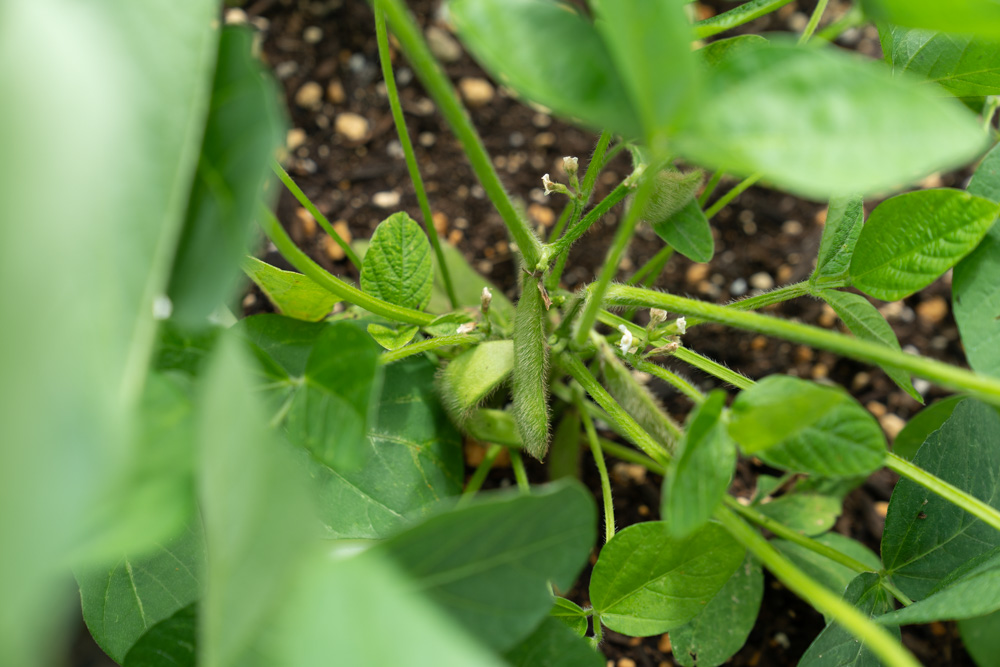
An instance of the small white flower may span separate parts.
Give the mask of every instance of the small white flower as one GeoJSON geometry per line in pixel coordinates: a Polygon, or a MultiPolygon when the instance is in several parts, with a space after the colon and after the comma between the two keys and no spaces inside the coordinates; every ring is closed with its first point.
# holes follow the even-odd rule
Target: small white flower
{"type": "Polygon", "coordinates": [[[675,324],[680,335],[684,335],[686,332],[687,323],[685,317],[680,317],[676,320],[675,324]]]}
{"type": "Polygon", "coordinates": [[[170,298],[165,295],[159,295],[154,300],[152,306],[152,315],[155,320],[166,320],[170,318],[173,306],[170,298]]]}
{"type": "Polygon", "coordinates": [[[550,175],[547,173],[543,175],[542,180],[544,188],[544,193],[546,196],[552,194],[553,192],[557,192],[556,185],[550,178],[550,175]]]}
{"type": "Polygon", "coordinates": [[[664,310],[656,308],[650,308],[650,325],[653,327],[657,326],[662,323],[667,319],[667,312],[664,310]]]}
{"type": "Polygon", "coordinates": [[[466,322],[458,327],[456,333],[461,334],[466,334],[472,332],[476,327],[476,322],[466,322]]]}
{"type": "Polygon", "coordinates": [[[633,336],[629,329],[623,324],[618,326],[618,330],[622,333],[622,337],[619,342],[619,346],[623,355],[633,351],[633,336]]]}
{"type": "Polygon", "coordinates": [[[567,174],[571,176],[577,174],[579,166],[579,161],[577,157],[567,156],[563,158],[563,167],[567,174]]]}
{"type": "Polygon", "coordinates": [[[484,311],[488,309],[491,303],[493,297],[492,293],[489,288],[484,286],[482,290],[481,297],[481,306],[484,311]]]}

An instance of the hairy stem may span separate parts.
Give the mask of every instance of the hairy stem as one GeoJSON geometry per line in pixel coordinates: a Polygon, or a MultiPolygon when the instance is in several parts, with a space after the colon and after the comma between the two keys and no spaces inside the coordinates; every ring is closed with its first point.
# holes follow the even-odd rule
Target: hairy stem
{"type": "Polygon", "coordinates": [[[755,174],[743,180],[716,201],[710,208],[705,211],[706,218],[711,219],[722,209],[756,182],[762,176],[755,174]]]}
{"type": "Polygon", "coordinates": [[[615,522],[611,487],[607,467],[599,438],[590,415],[586,409],[585,400],[581,391],[576,391],[575,395],[576,403],[582,418],[585,429],[587,440],[599,474],[602,492],[605,529],[605,543],[609,542],[615,534],[615,522]]]}
{"type": "Polygon", "coordinates": [[[381,364],[389,364],[420,353],[427,352],[444,347],[477,343],[481,341],[481,337],[467,334],[455,334],[431,338],[410,344],[398,349],[383,352],[379,359],[381,364]]]}
{"type": "Polygon", "coordinates": [[[683,394],[692,400],[696,404],[702,403],[705,399],[705,395],[683,378],[659,365],[646,361],[640,361],[635,364],[636,370],[648,373],[666,382],[676,388],[683,394]]]}
{"type": "Polygon", "coordinates": [[[553,257],[566,252],[573,243],[577,240],[595,223],[601,218],[614,206],[627,196],[630,190],[629,186],[623,181],[581,219],[570,226],[562,237],[550,246],[550,252],[553,257]]]}
{"type": "Polygon", "coordinates": [[[754,381],[745,376],[685,347],[679,347],[672,355],[680,360],[729,384],[741,390],[753,386],[754,381]]]}
{"type": "Polygon", "coordinates": [[[522,493],[527,493],[531,490],[522,456],[520,450],[510,449],[511,463],[518,489],[522,493]]]}
{"type": "Polygon", "coordinates": [[[481,184],[516,242],[527,266],[532,267],[537,265],[541,252],[541,243],[517,209],[502,185],[487,152],[466,111],[459,99],[451,83],[434,58],[419,28],[407,10],[403,0],[378,0],[392,27],[393,31],[415,72],[453,130],[481,184]]]}
{"type": "Polygon", "coordinates": [[[376,22],[376,32],[379,55],[391,112],[404,155],[407,167],[424,221],[424,227],[438,262],[447,295],[452,309],[457,309],[459,305],[433,220],[432,214],[407,127],[405,121],[392,68],[385,17],[382,7],[382,0],[376,0],[374,9],[376,22]]]}

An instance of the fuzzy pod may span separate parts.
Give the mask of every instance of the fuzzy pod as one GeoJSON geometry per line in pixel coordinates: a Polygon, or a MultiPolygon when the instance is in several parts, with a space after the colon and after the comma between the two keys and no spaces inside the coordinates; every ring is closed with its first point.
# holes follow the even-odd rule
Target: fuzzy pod
{"type": "Polygon", "coordinates": [[[514,348],[510,339],[484,342],[461,353],[446,365],[438,375],[437,384],[442,403],[452,420],[458,425],[464,427],[477,407],[510,377],[514,367],[514,348]]]}
{"type": "Polygon", "coordinates": [[[524,449],[537,459],[542,460],[547,452],[549,440],[548,373],[548,350],[545,337],[546,314],[544,302],[537,278],[526,276],[523,282],[522,293],[516,309],[513,338],[514,365],[513,376],[513,412],[524,449]]]}
{"type": "Polygon", "coordinates": [[[684,208],[695,196],[703,181],[703,173],[698,170],[686,173],[665,170],[657,173],[655,189],[642,214],[642,219],[654,225],[667,220],[684,208]]]}
{"type": "Polygon", "coordinates": [[[614,399],[658,442],[672,451],[681,430],[666,413],[659,401],[650,393],[648,389],[637,381],[630,370],[624,366],[608,345],[602,345],[599,353],[600,365],[605,387],[614,399]]]}

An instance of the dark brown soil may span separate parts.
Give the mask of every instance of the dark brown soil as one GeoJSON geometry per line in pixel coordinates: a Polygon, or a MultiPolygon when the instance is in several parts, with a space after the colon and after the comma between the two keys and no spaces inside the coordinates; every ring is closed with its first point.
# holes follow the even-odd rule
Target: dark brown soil
{"type": "MultiPolygon", "coordinates": [[[[343,221],[354,238],[366,238],[384,216],[401,209],[421,219],[397,141],[381,79],[371,9],[361,0],[250,0],[245,12],[260,31],[263,57],[277,72],[286,93],[293,128],[304,131],[291,151],[290,174],[331,221],[343,221]],[[349,111],[366,119],[371,131],[354,142],[336,131],[337,117],[349,111]],[[296,103],[304,85],[318,83],[323,99],[311,104],[296,103]],[[376,193],[397,193],[400,204],[381,208],[376,193]]],[[[722,303],[763,288],[796,282],[811,274],[826,206],[754,186],[715,217],[716,255],[709,265],[697,265],[679,256],[672,259],[655,285],[673,292],[722,303]]],[[[504,227],[476,181],[459,146],[400,55],[394,61],[406,117],[440,233],[464,252],[474,266],[515,298],[516,265],[504,227]]],[[[493,84],[493,98],[470,112],[508,190],[523,201],[535,223],[544,227],[560,213],[561,201],[542,195],[541,175],[560,172],[562,156],[575,154],[584,164],[597,137],[518,103],[506,90],[493,84]]],[[[777,371],[844,385],[880,419],[890,436],[920,407],[879,370],[806,347],[706,324],[685,337],[686,345],[756,379],[777,371]]],[[[794,665],[823,626],[823,617],[768,576],[761,616],[745,647],[729,664],[744,666],[794,665]]],[[[965,365],[949,303],[950,275],[902,303],[880,305],[903,344],[938,359],[965,365]]],[[[885,508],[895,478],[884,470],[849,495],[835,529],[878,550],[885,508]]],[[[972,665],[951,623],[904,629],[904,642],[925,665],[972,665]]],[[[649,474],[643,481],[616,474],[614,492],[618,527],[658,517],[660,480],[649,474]]],[[[357,279],[355,269],[322,242],[322,235],[299,217],[295,200],[283,192],[277,211],[299,244],[330,271],[357,279]]],[[[574,249],[564,282],[570,290],[593,279],[604,258],[616,221],[613,211],[605,225],[590,232],[574,249]]],[[[602,647],[611,665],[663,666],[675,664],[662,638],[633,639],[610,633],[602,647]]],[[[831,310],[819,302],[803,298],[769,309],[774,314],[828,327],[838,326],[831,310]]],[[[754,30],[780,30],[803,24],[816,2],[801,0],[747,27],[754,30]]],[[[643,229],[633,242],[623,268],[638,267],[663,246],[650,229],[643,229]]],[[[452,80],[490,78],[463,52],[445,67],[452,80]]],[[[877,35],[857,30],[845,34],[840,45],[877,55],[877,35]]],[[[422,26],[444,28],[434,0],[409,1],[422,26]]],[[[732,490],[744,496],[752,492],[760,466],[743,460],[732,490]]],[[[626,156],[618,156],[602,179],[597,197],[608,191],[630,170],[626,156]]],[[[247,314],[269,309],[263,295],[251,288],[242,304],[247,314]]],[[[663,393],[664,405],[681,420],[691,406],[675,394],[663,393]]],[[[706,390],[720,385],[716,380],[674,362],[674,366],[706,390]]],[[[583,457],[584,480],[594,489],[599,488],[592,460],[583,457]]],[[[585,603],[589,567],[572,596],[585,603]]],[[[712,12],[732,6],[724,2],[700,2],[699,11],[712,12]]],[[[493,471],[492,484],[509,484],[509,468],[493,471]]],[[[946,393],[933,387],[923,389],[929,402],[946,393]]],[[[528,470],[540,482],[547,474],[540,465],[528,470]]],[[[837,16],[845,9],[835,0],[827,16],[837,16]]],[[[961,176],[943,175],[944,184],[958,184],[961,176]]],[[[276,253],[266,252],[266,260],[282,264],[276,253]]],[[[94,659],[76,665],[106,665],[94,659]]],[[[719,192],[734,184],[724,180],[719,192]]]]}

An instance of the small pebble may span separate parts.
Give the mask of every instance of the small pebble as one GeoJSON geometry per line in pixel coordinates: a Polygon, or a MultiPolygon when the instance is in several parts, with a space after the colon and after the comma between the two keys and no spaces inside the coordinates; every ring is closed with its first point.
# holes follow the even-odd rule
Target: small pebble
{"type": "Polygon", "coordinates": [[[532,119],[533,125],[538,128],[544,128],[548,127],[551,123],[551,117],[547,114],[539,112],[534,115],[532,119]]]}
{"type": "Polygon", "coordinates": [[[948,313],[948,303],[943,297],[937,296],[925,301],[923,301],[916,306],[916,313],[920,320],[932,324],[938,324],[944,320],[948,313]]]}
{"type": "Polygon", "coordinates": [[[782,228],[783,233],[791,235],[796,236],[802,233],[803,227],[801,223],[795,220],[790,220],[783,223],[782,228]]]}
{"type": "Polygon", "coordinates": [[[887,410],[886,406],[879,402],[875,401],[870,401],[866,406],[867,408],[875,417],[880,418],[887,414],[887,410]]]}
{"type": "Polygon", "coordinates": [[[622,462],[616,462],[612,469],[612,475],[619,483],[634,482],[638,484],[644,483],[646,479],[646,469],[641,465],[622,462]]]}
{"type": "Polygon", "coordinates": [[[298,106],[308,109],[317,109],[321,105],[323,96],[323,89],[319,84],[313,81],[309,81],[299,88],[295,96],[295,101],[298,106]]]}
{"type": "Polygon", "coordinates": [[[230,8],[225,11],[224,19],[225,25],[246,25],[248,22],[248,16],[244,10],[239,8],[230,8]]]}
{"type": "Polygon", "coordinates": [[[859,372],[852,380],[851,389],[856,392],[865,387],[870,382],[871,378],[870,374],[866,372],[859,372]]]}
{"type": "Polygon", "coordinates": [[[818,319],[818,323],[823,327],[828,328],[832,327],[836,322],[838,318],[835,311],[829,305],[824,303],[822,307],[821,313],[818,319]]]}
{"type": "Polygon", "coordinates": [[[308,44],[314,45],[319,43],[323,38],[323,30],[317,26],[308,26],[303,32],[302,36],[304,41],[308,44]]]}
{"type": "Polygon", "coordinates": [[[298,69],[298,63],[293,60],[288,60],[277,64],[274,68],[275,75],[280,79],[286,79],[296,73],[298,69]]]}
{"type": "Polygon", "coordinates": [[[303,207],[298,207],[295,212],[296,218],[302,230],[304,236],[308,239],[310,239],[314,237],[316,230],[316,221],[312,214],[303,207]]]}
{"type": "Polygon", "coordinates": [[[386,151],[389,156],[395,159],[405,159],[405,154],[402,146],[399,140],[391,140],[386,147],[386,151]]]}
{"type": "Polygon", "coordinates": [[[876,513],[879,517],[885,518],[887,514],[887,511],[889,503],[886,501],[876,501],[873,506],[876,513]]]}
{"type": "Polygon", "coordinates": [[[369,123],[364,117],[354,113],[348,112],[337,115],[335,122],[335,128],[336,132],[352,142],[360,142],[366,139],[369,133],[370,128],[369,123]]]}
{"type": "Polygon", "coordinates": [[[340,104],[344,102],[346,98],[346,95],[342,83],[338,80],[333,80],[328,85],[326,91],[327,99],[334,104],[340,104]]]}
{"type": "Polygon", "coordinates": [[[413,102],[409,109],[410,112],[418,116],[427,116],[432,114],[435,108],[433,103],[429,98],[423,97],[413,102]]]}
{"type": "Polygon", "coordinates": [[[697,263],[692,265],[687,269],[685,277],[687,282],[692,284],[697,283],[705,279],[709,272],[709,264],[697,263]]]}
{"type": "Polygon", "coordinates": [[[432,147],[436,142],[436,137],[433,133],[425,131],[426,132],[421,132],[418,136],[418,142],[421,146],[426,147],[432,147]]]}
{"type": "Polygon", "coordinates": [[[825,379],[829,374],[829,368],[826,364],[818,363],[813,368],[811,374],[813,379],[818,380],[825,379]]]}
{"type": "Polygon", "coordinates": [[[556,219],[556,214],[551,208],[535,203],[533,203],[528,206],[527,213],[532,219],[546,227],[553,225],[556,219]]]}
{"type": "Polygon", "coordinates": [[[436,26],[430,26],[425,33],[428,45],[433,55],[439,60],[445,63],[452,63],[458,61],[462,55],[462,49],[458,42],[445,30],[436,26]]]}
{"type": "Polygon", "coordinates": [[[738,278],[733,281],[729,289],[731,296],[738,297],[744,295],[747,291],[748,287],[746,279],[738,278]]]}
{"type": "Polygon", "coordinates": [[[286,135],[286,146],[289,151],[293,151],[305,143],[307,136],[305,130],[298,128],[291,128],[286,135]]]}
{"type": "Polygon", "coordinates": [[[922,378],[913,378],[913,384],[914,388],[919,394],[923,395],[930,390],[931,386],[930,382],[922,378]]]}
{"type": "Polygon", "coordinates": [[[493,86],[483,78],[475,77],[463,77],[459,82],[458,86],[462,96],[469,105],[473,107],[479,107],[487,105],[493,100],[495,93],[493,86]]]}
{"type": "MultiPolygon", "coordinates": [[[[323,237],[323,248],[329,258],[334,261],[342,260],[345,256],[345,252],[331,236],[327,235],[323,237]]],[[[333,223],[333,228],[342,239],[349,244],[353,239],[346,221],[341,220],[333,223]]]]}
{"type": "Polygon", "coordinates": [[[379,208],[387,209],[397,207],[401,199],[401,193],[394,191],[382,191],[374,194],[372,198],[372,203],[379,208]]]}
{"type": "MultiPolygon", "coordinates": [[[[790,282],[793,274],[793,270],[791,266],[783,264],[778,269],[776,273],[777,282],[780,284],[784,284],[790,282]]],[[[789,259],[792,260],[791,255],[789,255],[789,259]]]]}
{"type": "Polygon", "coordinates": [[[754,289],[767,290],[774,288],[774,280],[767,272],[759,272],[751,275],[749,282],[754,289]]]}
{"type": "Polygon", "coordinates": [[[448,229],[448,216],[442,212],[438,211],[431,214],[434,227],[438,234],[441,235],[445,234],[448,229]]]}
{"type": "Polygon", "coordinates": [[[636,662],[629,658],[620,658],[617,663],[617,667],[636,667],[636,662]]]}
{"type": "Polygon", "coordinates": [[[659,651],[665,654],[672,653],[672,644],[668,634],[664,633],[659,638],[657,647],[659,651]]]}
{"type": "Polygon", "coordinates": [[[901,430],[905,427],[906,423],[904,420],[897,415],[889,413],[879,418],[879,422],[886,434],[889,440],[894,440],[901,430]]]}

